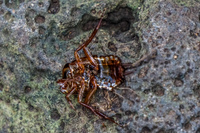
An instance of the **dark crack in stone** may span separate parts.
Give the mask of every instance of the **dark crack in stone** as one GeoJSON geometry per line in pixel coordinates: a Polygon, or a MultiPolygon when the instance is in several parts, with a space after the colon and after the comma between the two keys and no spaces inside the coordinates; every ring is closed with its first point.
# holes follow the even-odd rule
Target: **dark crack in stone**
{"type": "MultiPolygon", "coordinates": [[[[135,13],[135,16],[133,16],[131,9],[127,7],[118,7],[118,8],[108,14],[108,17],[102,21],[101,28],[105,28],[118,40],[122,42],[128,42],[134,40],[138,41],[138,35],[134,32],[130,30],[131,26],[131,23],[133,23],[137,21],[138,19],[138,17],[135,13]],[[124,34],[126,34],[125,38],[124,35],[124,34]]],[[[66,31],[63,31],[62,35],[60,36],[64,39],[67,40],[67,38],[71,39],[78,35],[81,31],[78,30],[80,30],[79,27],[82,27],[82,31],[86,31],[93,30],[99,22],[99,19],[96,19],[87,14],[84,14],[82,18],[82,22],[78,23],[78,25],[74,27],[66,28],[66,31]]],[[[79,8],[73,8],[71,12],[71,16],[78,15],[80,11],[79,8]]]]}
{"type": "Polygon", "coordinates": [[[174,84],[176,87],[181,87],[182,86],[184,82],[180,79],[175,79],[174,84]]]}
{"type": "Polygon", "coordinates": [[[42,26],[40,26],[39,29],[39,34],[44,34],[46,29],[42,26]]]}
{"type": "Polygon", "coordinates": [[[151,133],[151,130],[147,127],[143,127],[141,131],[141,133],[151,133]]]}
{"type": "Polygon", "coordinates": [[[81,11],[81,9],[76,7],[75,7],[71,9],[71,16],[75,17],[80,15],[81,11]]]}
{"type": "Polygon", "coordinates": [[[160,85],[156,85],[152,87],[152,92],[157,96],[163,96],[165,91],[165,89],[160,85]]]}
{"type": "Polygon", "coordinates": [[[28,110],[30,111],[34,111],[34,105],[33,107],[30,103],[28,106],[28,110]]]}
{"type": "Polygon", "coordinates": [[[50,3],[50,5],[48,9],[48,13],[55,14],[59,12],[60,10],[60,1],[58,0],[51,0],[50,3]]]}
{"type": "Polygon", "coordinates": [[[51,112],[51,119],[58,120],[59,120],[61,116],[58,111],[57,109],[53,109],[51,112]]]}
{"type": "MultiPolygon", "coordinates": [[[[8,8],[15,9],[19,8],[20,3],[22,3],[26,0],[16,0],[12,1],[8,0],[5,0],[5,4],[8,8]]],[[[0,3],[1,3],[1,2],[0,1],[0,3]]]]}
{"type": "Polygon", "coordinates": [[[200,85],[198,85],[193,89],[195,96],[196,94],[199,98],[200,96],[200,85]]]}
{"type": "Polygon", "coordinates": [[[36,11],[33,9],[28,9],[26,12],[25,16],[26,20],[26,24],[31,27],[32,25],[33,27],[34,20],[31,18],[34,18],[36,14],[36,11]]]}
{"type": "Polygon", "coordinates": [[[0,9],[0,15],[4,14],[4,10],[2,9],[0,9]]]}
{"type": "Polygon", "coordinates": [[[112,52],[116,52],[117,50],[117,48],[114,43],[110,42],[108,43],[108,47],[112,52]]]}
{"type": "Polygon", "coordinates": [[[35,22],[40,24],[45,22],[45,17],[41,15],[37,15],[35,18],[35,22]]]}
{"type": "Polygon", "coordinates": [[[4,14],[4,19],[6,19],[8,21],[13,21],[13,17],[15,17],[10,13],[12,12],[8,11],[4,14]]]}
{"type": "Polygon", "coordinates": [[[38,2],[38,4],[40,7],[44,7],[44,3],[42,2],[38,2]]]}
{"type": "Polygon", "coordinates": [[[30,93],[32,89],[31,88],[30,86],[25,86],[24,91],[24,93],[30,93]]]}

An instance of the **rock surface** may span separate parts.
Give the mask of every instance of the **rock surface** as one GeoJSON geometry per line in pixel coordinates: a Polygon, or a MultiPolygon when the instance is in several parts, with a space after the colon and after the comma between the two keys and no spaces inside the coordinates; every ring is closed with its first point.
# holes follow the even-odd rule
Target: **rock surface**
{"type": "MultiPolygon", "coordinates": [[[[132,133],[136,132],[143,133],[185,133],[187,132],[196,133],[200,132],[200,65],[200,0],[183,1],[175,0],[154,0],[135,2],[132,0],[126,0],[122,1],[118,0],[103,1],[87,0],[83,1],[77,0],[42,0],[27,1],[21,0],[0,0],[0,119],[0,132],[67,132],[71,133],[78,132],[113,132],[132,133]],[[78,104],[76,95],[70,97],[76,110],[71,109],[64,96],[59,90],[55,81],[61,77],[62,66],[66,63],[74,60],[74,50],[88,38],[91,32],[98,22],[101,14],[105,8],[105,13],[100,30],[95,38],[89,47],[92,53],[98,55],[116,55],[120,57],[123,63],[133,63],[156,49],[156,54],[151,58],[146,60],[132,70],[134,73],[126,76],[126,80],[113,92],[108,92],[104,90],[98,90],[91,101],[91,105],[123,124],[128,125],[124,128],[119,127],[108,121],[100,119],[89,111],[78,104]]],[[[83,52],[79,52],[81,56],[84,56],[83,52]]]]}

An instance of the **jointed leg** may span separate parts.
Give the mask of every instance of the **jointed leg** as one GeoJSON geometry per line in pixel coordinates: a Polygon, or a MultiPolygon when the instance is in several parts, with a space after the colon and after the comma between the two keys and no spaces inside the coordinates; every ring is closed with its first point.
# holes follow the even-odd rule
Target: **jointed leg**
{"type": "Polygon", "coordinates": [[[84,102],[85,104],[89,104],[89,102],[94,93],[96,92],[97,88],[97,82],[95,78],[96,77],[92,77],[90,80],[93,87],[91,88],[90,89],[90,90],[87,95],[84,102]]]}
{"type": "Polygon", "coordinates": [[[155,58],[156,54],[156,50],[154,50],[156,49],[152,50],[149,54],[145,55],[140,59],[137,61],[133,63],[122,63],[122,65],[125,70],[124,75],[128,75],[133,73],[135,71],[128,71],[126,70],[130,69],[140,66],[138,65],[142,65],[140,64],[145,60],[150,60],[151,58],[155,58]]]}
{"type": "Polygon", "coordinates": [[[92,66],[93,66],[95,70],[96,70],[100,69],[98,68],[98,64],[91,54],[88,48],[87,47],[83,47],[83,50],[85,54],[92,66]]]}
{"type": "Polygon", "coordinates": [[[86,39],[86,43],[85,41],[81,46],[79,46],[76,51],[77,52],[83,48],[83,47],[87,47],[87,46],[92,40],[96,34],[101,24],[103,17],[103,15],[102,15],[100,20],[98,24],[87,41],[86,39]]]}
{"type": "MultiPolygon", "coordinates": [[[[104,114],[94,109],[90,106],[84,102],[82,102],[83,96],[85,89],[84,80],[82,80],[81,85],[81,87],[79,91],[78,98],[78,102],[83,106],[89,109],[96,115],[100,117],[104,117],[103,118],[108,120],[122,127],[124,127],[120,125],[112,119],[104,114]]],[[[88,102],[89,102],[89,98],[88,100],[85,101],[88,102]]],[[[90,97],[92,96],[87,96],[90,97]]]]}
{"type": "Polygon", "coordinates": [[[78,52],[80,50],[83,48],[83,50],[86,56],[90,62],[95,68],[96,69],[98,70],[98,66],[97,62],[96,62],[87,48],[86,48],[87,46],[92,40],[96,34],[99,28],[103,18],[103,15],[102,15],[100,20],[97,26],[92,33],[88,40],[78,47],[74,53],[76,60],[77,61],[80,68],[80,70],[81,68],[83,73],[84,71],[84,65],[83,65],[79,55],[78,52]]]}
{"type": "Polygon", "coordinates": [[[143,61],[148,59],[148,58],[152,59],[150,58],[155,58],[156,52],[157,52],[155,48],[154,50],[153,50],[149,53],[146,55],[145,55],[140,59],[133,63],[123,63],[122,66],[126,68],[124,69],[134,68],[141,64],[142,61],[143,63],[143,61]]]}
{"type": "Polygon", "coordinates": [[[66,98],[68,102],[73,109],[75,109],[72,103],[71,104],[71,100],[69,98],[76,90],[77,89],[77,85],[75,84],[74,83],[73,88],[68,94],[67,92],[66,98]]]}
{"type": "Polygon", "coordinates": [[[77,89],[77,84],[74,82],[80,80],[80,77],[78,76],[72,79],[60,79],[56,82],[60,85],[60,89],[62,93],[66,94],[66,98],[72,108],[75,109],[71,102],[70,98],[69,100],[70,95],[72,95],[77,89]],[[70,90],[68,93],[67,89],[69,82],[73,84],[72,85],[70,90]]]}
{"type": "Polygon", "coordinates": [[[76,77],[69,79],[60,79],[55,83],[59,83],[57,84],[60,85],[61,88],[66,88],[66,85],[70,82],[80,81],[82,78],[80,76],[76,76],[76,77]]]}

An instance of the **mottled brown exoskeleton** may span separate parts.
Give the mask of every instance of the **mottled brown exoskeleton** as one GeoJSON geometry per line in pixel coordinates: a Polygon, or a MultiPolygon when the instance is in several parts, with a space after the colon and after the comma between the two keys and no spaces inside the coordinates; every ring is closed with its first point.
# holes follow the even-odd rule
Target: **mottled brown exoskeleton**
{"type": "Polygon", "coordinates": [[[87,47],[88,45],[92,40],[96,34],[99,28],[103,18],[103,16],[102,16],[98,24],[87,41],[86,41],[76,49],[74,53],[75,59],[73,62],[65,64],[62,71],[62,79],[60,79],[56,82],[59,84],[61,92],[65,94],[66,98],[73,109],[74,109],[74,106],[73,106],[69,97],[76,92],[78,93],[78,102],[83,106],[89,109],[96,115],[104,118],[111,121],[116,124],[120,126],[118,123],[104,114],[95,109],[91,106],[89,104],[91,98],[94,94],[95,92],[98,88],[103,89],[107,89],[105,90],[111,91],[123,81],[125,73],[124,74],[124,69],[120,60],[119,57],[113,55],[105,56],[93,56],[90,52],[87,47]],[[85,57],[80,57],[78,53],[79,50],[83,50],[85,57]]]}

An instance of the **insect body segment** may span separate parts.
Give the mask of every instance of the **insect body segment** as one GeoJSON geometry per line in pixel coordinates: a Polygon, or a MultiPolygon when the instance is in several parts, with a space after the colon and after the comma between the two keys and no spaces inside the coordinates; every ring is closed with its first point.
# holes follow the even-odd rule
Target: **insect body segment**
{"type": "Polygon", "coordinates": [[[120,84],[123,79],[123,71],[124,71],[121,65],[120,59],[116,56],[102,56],[100,57],[93,57],[98,61],[99,65],[99,69],[100,68],[97,75],[95,75],[96,80],[97,78],[97,83],[99,88],[103,88],[108,90],[110,91],[114,88],[120,84]]]}
{"type": "Polygon", "coordinates": [[[57,83],[59,84],[61,92],[65,94],[66,98],[73,109],[74,109],[74,106],[73,106],[69,97],[76,92],[78,93],[78,102],[83,106],[89,109],[96,115],[104,118],[111,121],[116,124],[120,126],[119,124],[112,119],[108,117],[104,114],[94,109],[89,104],[89,102],[91,98],[98,88],[102,89],[106,89],[110,91],[112,90],[121,83],[123,79],[124,71],[123,67],[122,67],[120,59],[116,56],[111,55],[109,56],[92,56],[87,47],[87,46],[92,40],[96,34],[100,26],[103,16],[102,16],[97,26],[87,41],[78,47],[76,51],[74,52],[75,60],[70,63],[65,64],[65,65],[62,71],[62,79],[58,80],[57,83]],[[85,55],[85,57],[80,57],[78,53],[82,48],[85,55]]]}

